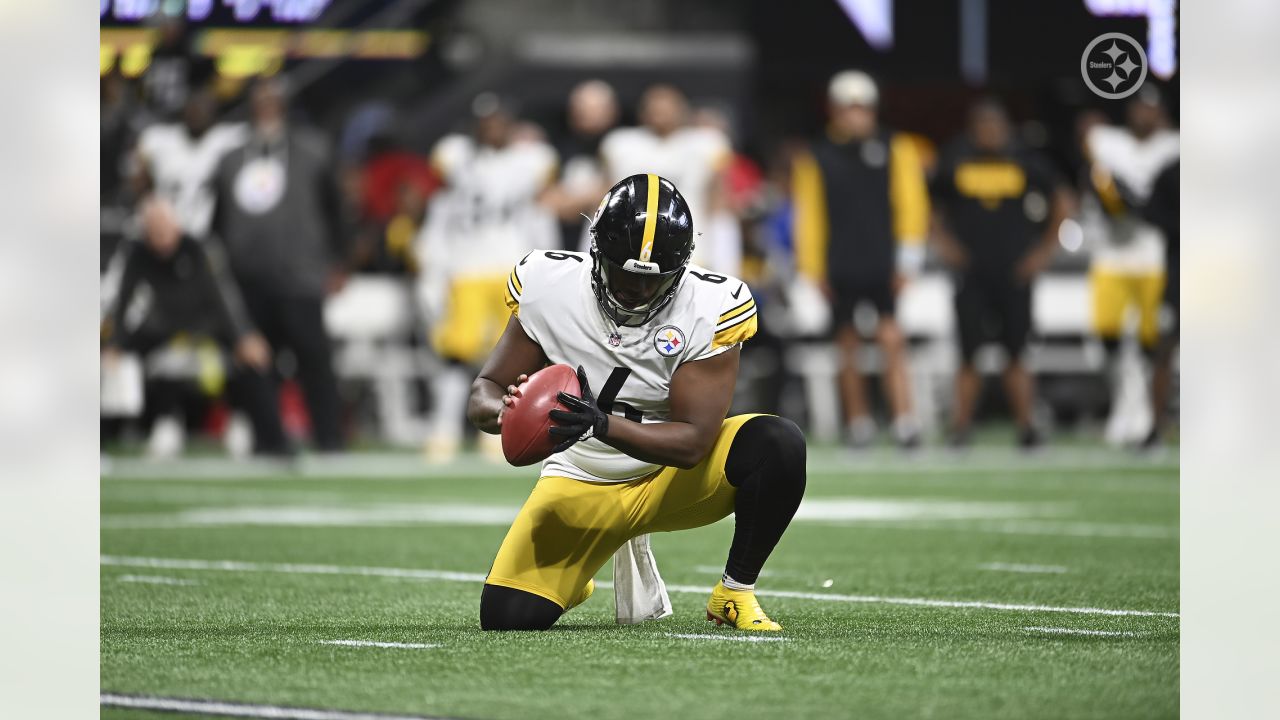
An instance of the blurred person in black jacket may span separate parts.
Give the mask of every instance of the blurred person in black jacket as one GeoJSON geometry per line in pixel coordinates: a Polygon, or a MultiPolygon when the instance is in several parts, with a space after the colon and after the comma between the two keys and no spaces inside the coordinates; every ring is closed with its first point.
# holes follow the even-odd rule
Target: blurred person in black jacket
{"type": "Polygon", "coordinates": [[[1032,284],[1049,263],[1057,247],[1057,230],[1066,213],[1069,200],[1064,184],[1045,159],[1014,144],[1006,111],[1000,104],[987,98],[971,107],[968,133],[944,151],[933,180],[935,237],[942,257],[953,269],[956,288],[954,299],[961,353],[951,425],[951,445],[964,446],[970,442],[970,427],[981,380],[973,360],[979,348],[991,339],[998,339],[1008,356],[1004,372],[1005,389],[1019,431],[1019,445],[1030,450],[1042,441],[1032,422],[1033,382],[1021,357],[1032,329],[1032,284]]]}
{"type": "Polygon", "coordinates": [[[882,125],[878,118],[879,93],[873,79],[859,71],[843,71],[832,78],[828,90],[829,123],[826,132],[795,158],[792,170],[792,190],[795,256],[798,273],[820,289],[832,306],[835,339],[840,355],[839,383],[847,428],[847,441],[856,448],[870,444],[876,434],[858,361],[861,340],[854,322],[855,310],[862,305],[874,306],[877,316],[875,338],[883,356],[883,389],[891,411],[895,440],[904,450],[916,447],[920,440],[919,425],[913,413],[907,366],[907,342],[896,317],[896,297],[901,288],[922,267],[928,220],[928,196],[923,164],[913,140],[882,125]]]}
{"type": "Polygon", "coordinates": [[[314,133],[288,125],[285,87],[279,79],[261,78],[251,87],[251,134],[244,146],[225,154],[214,177],[216,204],[213,229],[226,245],[230,266],[243,294],[250,317],[274,348],[288,347],[295,355],[316,445],[322,451],[342,450],[337,383],[332,364],[332,346],[322,318],[325,296],[339,290],[345,282],[349,235],[343,226],[342,200],[326,143],[314,133]]]}
{"type": "MultiPolygon", "coordinates": [[[[172,208],[163,200],[150,195],[140,203],[144,240],[127,250],[119,293],[104,323],[103,363],[114,363],[121,353],[134,353],[144,358],[159,349],[178,342],[192,348],[202,360],[199,381],[209,392],[218,390],[225,376],[229,381],[230,399],[248,414],[254,429],[254,450],[264,454],[285,454],[289,452],[268,378],[271,367],[271,349],[248,321],[236,287],[226,273],[225,260],[216,246],[200,243],[182,231],[172,208]],[[208,363],[210,349],[224,362],[208,363]]],[[[180,395],[175,387],[159,384],[151,406],[169,433],[182,431],[173,416],[180,395]]]]}

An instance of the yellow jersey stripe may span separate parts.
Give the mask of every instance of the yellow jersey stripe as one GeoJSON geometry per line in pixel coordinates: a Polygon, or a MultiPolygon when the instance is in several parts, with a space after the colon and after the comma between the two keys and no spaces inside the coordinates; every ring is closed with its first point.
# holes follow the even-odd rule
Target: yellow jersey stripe
{"type": "Polygon", "coordinates": [[[504,293],[504,302],[506,306],[514,315],[518,317],[520,304],[519,299],[513,294],[511,285],[509,282],[504,293]]]}
{"type": "Polygon", "coordinates": [[[510,278],[513,286],[517,294],[522,294],[522,284],[515,270],[513,270],[510,278]]]}
{"type": "Polygon", "coordinates": [[[719,316],[717,324],[720,324],[746,312],[754,307],[754,298],[749,298],[744,303],[719,316]]]}
{"type": "Polygon", "coordinates": [[[648,190],[646,208],[646,215],[641,249],[638,260],[642,262],[649,262],[651,257],[656,229],[658,209],[658,199],[660,188],[657,174],[647,173],[648,183],[648,190]]]}
{"type": "Polygon", "coordinates": [[[713,337],[713,348],[729,346],[744,342],[756,334],[758,327],[758,318],[753,312],[745,321],[741,321],[728,328],[716,332],[713,337]]]}

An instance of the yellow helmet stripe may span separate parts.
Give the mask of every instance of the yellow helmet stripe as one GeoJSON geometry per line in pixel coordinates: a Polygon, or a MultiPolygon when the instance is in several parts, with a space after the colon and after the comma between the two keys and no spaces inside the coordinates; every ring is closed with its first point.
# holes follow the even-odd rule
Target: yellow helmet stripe
{"type": "Polygon", "coordinates": [[[647,173],[648,187],[646,210],[646,216],[641,248],[638,260],[642,262],[650,262],[656,230],[658,210],[658,200],[660,189],[657,174],[647,173]]]}

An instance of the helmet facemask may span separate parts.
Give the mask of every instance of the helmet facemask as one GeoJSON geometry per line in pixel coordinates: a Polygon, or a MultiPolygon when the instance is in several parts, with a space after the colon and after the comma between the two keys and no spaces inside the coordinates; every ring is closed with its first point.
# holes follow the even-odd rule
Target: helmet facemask
{"type": "Polygon", "coordinates": [[[593,233],[591,248],[593,263],[591,279],[594,293],[603,312],[619,326],[630,327],[642,326],[650,320],[673,299],[686,268],[685,264],[665,272],[642,272],[617,265],[599,250],[593,233]],[[640,286],[636,302],[623,302],[617,295],[626,296],[632,288],[622,287],[620,281],[637,281],[640,286]]]}

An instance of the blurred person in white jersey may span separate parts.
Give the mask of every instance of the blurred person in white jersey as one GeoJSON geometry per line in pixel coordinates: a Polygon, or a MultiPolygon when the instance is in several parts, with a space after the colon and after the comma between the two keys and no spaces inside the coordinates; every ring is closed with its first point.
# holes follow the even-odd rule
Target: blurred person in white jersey
{"type": "Polygon", "coordinates": [[[1179,156],[1179,134],[1169,127],[1158,90],[1148,84],[1127,104],[1125,128],[1096,122],[1084,128],[1083,141],[1088,167],[1092,217],[1088,224],[1096,240],[1092,253],[1090,276],[1093,330],[1106,347],[1112,390],[1112,412],[1106,428],[1107,441],[1116,444],[1140,442],[1149,433],[1152,419],[1141,372],[1127,371],[1120,349],[1130,314],[1136,312],[1138,340],[1145,358],[1151,358],[1160,335],[1159,318],[1165,279],[1165,240],[1160,229],[1143,216],[1158,174],[1179,156]]]}
{"type": "MultiPolygon", "coordinates": [[[[453,457],[461,446],[465,420],[465,408],[471,380],[504,329],[509,314],[504,301],[506,279],[512,264],[535,247],[555,247],[559,230],[554,216],[543,204],[557,172],[556,151],[521,126],[496,95],[484,92],[472,102],[474,125],[472,134],[451,134],[441,139],[432,152],[432,163],[445,186],[434,196],[417,245],[422,267],[419,292],[434,350],[446,365],[432,380],[433,413],[425,449],[430,460],[443,463],[453,457]]],[[[500,457],[500,447],[492,442],[483,450],[500,457]]]]}
{"type": "Polygon", "coordinates": [[[174,210],[183,233],[202,241],[209,232],[215,204],[215,196],[212,182],[220,160],[228,152],[245,144],[251,134],[246,123],[216,123],[217,100],[211,89],[201,88],[187,97],[180,122],[151,125],[140,134],[136,145],[131,177],[135,192],[140,195],[148,191],[168,201],[174,210]]]}
{"type": "Polygon", "coordinates": [[[670,85],[658,84],[650,87],[641,96],[638,113],[640,126],[614,129],[603,140],[600,151],[608,184],[634,174],[653,173],[669,179],[681,189],[695,217],[705,218],[703,229],[695,243],[693,261],[731,275],[740,274],[742,251],[741,231],[726,202],[726,170],[732,157],[730,140],[723,132],[715,128],[691,126],[688,101],[681,91],[670,85]]]}

